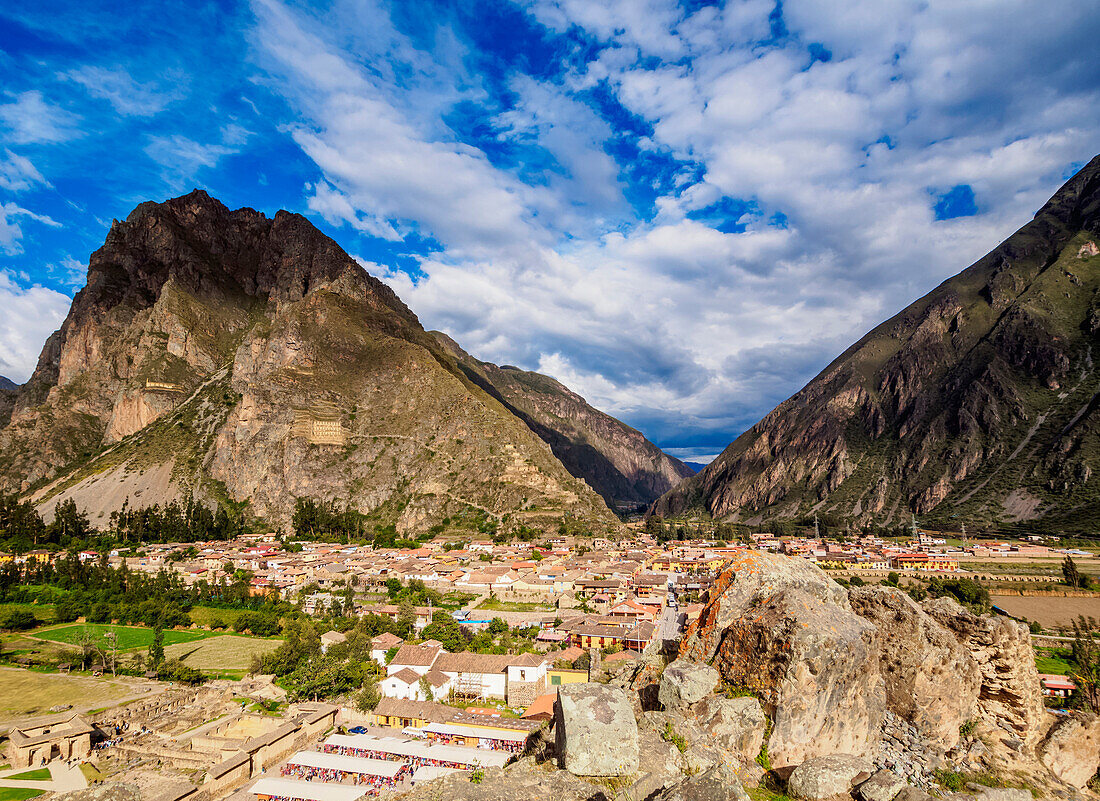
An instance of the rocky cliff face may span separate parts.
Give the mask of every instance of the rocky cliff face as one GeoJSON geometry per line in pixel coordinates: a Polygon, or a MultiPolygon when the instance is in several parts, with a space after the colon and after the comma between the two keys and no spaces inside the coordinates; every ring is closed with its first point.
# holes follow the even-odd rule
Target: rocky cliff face
{"type": "Polygon", "coordinates": [[[819,512],[863,520],[896,521],[916,512],[929,521],[1007,522],[1036,519],[1061,528],[1081,528],[1100,510],[1100,414],[1100,376],[1095,369],[1093,351],[1100,334],[1100,156],[1071,179],[1026,225],[984,258],[866,335],[806,386],[733,443],[703,471],[662,497],[653,508],[663,516],[702,511],[718,518],[748,520],[819,512]]]}
{"type": "Polygon", "coordinates": [[[523,398],[507,403],[476,381],[387,287],[368,274],[303,217],[280,211],[272,220],[251,209],[231,211],[201,191],[160,204],[142,204],[124,221],[114,223],[104,245],[90,259],[88,285],[77,295],[62,328],[47,341],[33,377],[15,394],[10,423],[0,430],[0,490],[28,492],[47,511],[60,499],[72,497],[99,521],[127,500],[138,506],[191,493],[215,502],[249,501],[256,512],[285,523],[298,496],[339,500],[405,532],[447,519],[477,526],[538,526],[564,517],[588,528],[614,526],[614,517],[590,486],[570,472],[515,410],[523,398]]]}
{"type": "Polygon", "coordinates": [[[0,428],[8,424],[18,393],[18,387],[15,383],[3,376],[0,376],[0,428]]]}
{"type": "Polygon", "coordinates": [[[554,453],[573,475],[583,478],[611,507],[626,510],[644,508],[694,472],[685,464],[661,451],[636,430],[592,407],[580,396],[550,377],[509,366],[499,366],[474,359],[445,334],[431,332],[458,361],[460,366],[470,379],[499,400],[550,446],[554,453]]]}

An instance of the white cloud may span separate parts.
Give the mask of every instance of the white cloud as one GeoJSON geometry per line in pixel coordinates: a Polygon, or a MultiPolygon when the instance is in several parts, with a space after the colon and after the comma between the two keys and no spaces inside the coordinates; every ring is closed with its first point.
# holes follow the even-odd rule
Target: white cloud
{"type": "Polygon", "coordinates": [[[247,137],[247,132],[235,125],[223,131],[223,143],[203,143],[179,134],[150,136],[145,147],[145,153],[162,168],[162,179],[176,190],[181,190],[194,180],[200,169],[214,167],[223,157],[239,152],[239,146],[247,137]]]}
{"type": "Polygon", "coordinates": [[[0,103],[0,127],[7,129],[4,139],[13,144],[52,143],[67,141],[82,134],[78,127],[79,118],[67,111],[47,101],[40,90],[32,90],[9,96],[14,99],[9,103],[0,103]]]}
{"type": "Polygon", "coordinates": [[[789,36],[771,40],[774,2],[754,0],[686,13],[675,3],[535,0],[527,4],[540,22],[561,33],[576,25],[599,42],[599,56],[556,81],[513,73],[506,77],[515,102],[495,117],[500,143],[533,150],[526,164],[495,161],[448,130],[445,115],[461,101],[488,104],[485,86],[464,67],[463,46],[443,29],[427,50],[404,39],[376,2],[345,0],[334,11],[350,30],[372,30],[371,40],[325,29],[326,19],[289,11],[274,0],[260,0],[255,38],[260,60],[305,119],[292,133],[324,178],[309,187],[309,207],[329,221],[392,240],[414,230],[441,241],[444,252],[422,262],[419,280],[392,268],[372,266],[430,326],[444,329],[478,357],[541,369],[657,436],[735,430],[752,423],[869,328],[987,251],[1028,218],[1057,186],[1067,165],[1090,158],[1100,129],[1100,65],[1088,55],[1098,13],[1088,7],[1031,9],[1019,0],[948,6],[905,0],[887,0],[871,9],[855,0],[786,0],[781,7],[789,36]],[[608,86],[623,106],[653,129],[634,144],[647,153],[697,165],[673,175],[652,219],[635,219],[625,206],[620,168],[603,149],[615,132],[579,93],[608,86]],[[726,197],[753,202],[737,233],[725,233],[687,216],[726,197]],[[934,193],[971,184],[980,210],[975,216],[939,222],[933,216],[934,193]]]}
{"type": "Polygon", "coordinates": [[[68,296],[39,285],[22,286],[10,272],[0,271],[0,308],[4,309],[4,314],[0,315],[0,373],[19,384],[25,382],[33,372],[42,344],[49,335],[59,328],[68,310],[71,300],[68,296]]]}
{"type": "Polygon", "coordinates": [[[158,82],[139,83],[122,67],[109,68],[100,66],[86,65],[58,75],[61,79],[68,80],[80,85],[92,97],[107,101],[120,115],[127,116],[150,117],[161,112],[169,105],[183,96],[182,87],[186,80],[181,73],[173,73],[167,77],[165,86],[158,82]]]}
{"type": "Polygon", "coordinates": [[[13,202],[0,204],[0,252],[13,255],[23,252],[21,241],[23,234],[20,218],[28,219],[52,227],[61,227],[59,223],[47,216],[37,214],[19,206],[13,202]]]}
{"type": "Polygon", "coordinates": [[[25,191],[38,183],[48,187],[50,185],[30,160],[5,148],[3,160],[0,160],[0,188],[12,192],[25,191]]]}

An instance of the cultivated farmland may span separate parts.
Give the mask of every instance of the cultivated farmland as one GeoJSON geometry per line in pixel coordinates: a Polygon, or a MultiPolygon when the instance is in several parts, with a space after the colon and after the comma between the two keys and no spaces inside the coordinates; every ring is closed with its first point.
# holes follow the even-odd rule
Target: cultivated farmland
{"type": "Polygon", "coordinates": [[[165,654],[167,658],[179,658],[187,665],[208,672],[228,671],[233,672],[245,672],[250,666],[254,656],[265,654],[275,649],[281,644],[281,640],[261,639],[227,634],[222,636],[206,638],[198,642],[177,644],[166,647],[165,654]]]}
{"type": "Polygon", "coordinates": [[[993,604],[1003,609],[1012,616],[1038,622],[1045,628],[1070,628],[1073,621],[1081,615],[1100,618],[1100,596],[1088,597],[1034,596],[1002,595],[992,594],[991,599],[993,604]]]}
{"type": "MultiPolygon", "coordinates": [[[[154,634],[152,628],[116,625],[75,623],[67,625],[33,631],[31,636],[50,641],[76,646],[87,633],[99,641],[105,641],[107,633],[114,633],[120,651],[147,647],[152,643],[154,634]]],[[[186,643],[217,635],[213,632],[201,630],[164,630],[164,645],[186,643]]]]}

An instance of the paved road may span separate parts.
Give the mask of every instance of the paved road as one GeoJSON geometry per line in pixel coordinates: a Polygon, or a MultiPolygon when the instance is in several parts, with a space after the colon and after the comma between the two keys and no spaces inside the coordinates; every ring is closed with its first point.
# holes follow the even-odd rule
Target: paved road
{"type": "Polygon", "coordinates": [[[659,625],[657,634],[660,639],[665,640],[679,640],[681,635],[680,622],[680,611],[676,608],[670,607],[666,607],[659,621],[659,625]]]}

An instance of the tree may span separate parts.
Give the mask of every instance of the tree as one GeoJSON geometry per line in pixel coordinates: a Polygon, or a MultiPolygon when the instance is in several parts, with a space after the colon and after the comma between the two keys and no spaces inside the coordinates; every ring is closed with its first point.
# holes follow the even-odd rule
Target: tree
{"type": "Polygon", "coordinates": [[[429,701],[434,700],[434,695],[432,686],[426,676],[421,676],[419,682],[419,689],[421,697],[421,700],[429,701]]]}
{"type": "Polygon", "coordinates": [[[159,624],[154,628],[153,639],[148,650],[148,657],[151,668],[155,671],[164,660],[165,656],[164,647],[164,634],[163,629],[159,624]]]}
{"type": "Polygon", "coordinates": [[[379,689],[377,680],[372,676],[368,677],[361,690],[356,694],[355,701],[357,708],[362,712],[367,712],[375,709],[382,697],[379,689]]]}
{"type": "Polygon", "coordinates": [[[360,683],[361,678],[360,671],[349,662],[340,660],[327,656],[316,656],[299,664],[297,668],[285,678],[285,684],[293,700],[315,700],[327,698],[347,692],[360,683]]]}
{"type": "Polygon", "coordinates": [[[39,624],[34,614],[31,611],[15,609],[6,613],[0,621],[0,628],[12,631],[30,629],[35,627],[39,624]]]}
{"type": "Polygon", "coordinates": [[[416,608],[411,599],[405,598],[400,602],[398,615],[396,621],[397,627],[403,636],[408,636],[414,629],[417,617],[416,608]]]}
{"type": "Polygon", "coordinates": [[[1069,674],[1077,686],[1078,696],[1093,712],[1100,712],[1100,644],[1092,637],[1090,628],[1085,618],[1081,616],[1073,623],[1074,639],[1072,645],[1072,658],[1077,667],[1069,674]]]}
{"type": "Polygon", "coordinates": [[[79,647],[81,654],[81,668],[86,669],[88,659],[97,649],[98,639],[91,628],[84,627],[77,639],[76,645],[79,647]]]}
{"type": "Polygon", "coordinates": [[[1063,561],[1062,568],[1065,583],[1070,586],[1076,588],[1087,588],[1089,584],[1088,577],[1080,573],[1075,562],[1068,554],[1063,561]]]}
{"type": "Polygon", "coordinates": [[[466,650],[466,639],[457,621],[448,613],[444,611],[438,611],[433,614],[432,622],[423,630],[422,635],[425,639],[434,639],[439,641],[448,652],[454,653],[466,650]]]}
{"type": "Polygon", "coordinates": [[[508,624],[501,618],[495,617],[489,623],[488,630],[493,636],[508,631],[508,624]]]}

